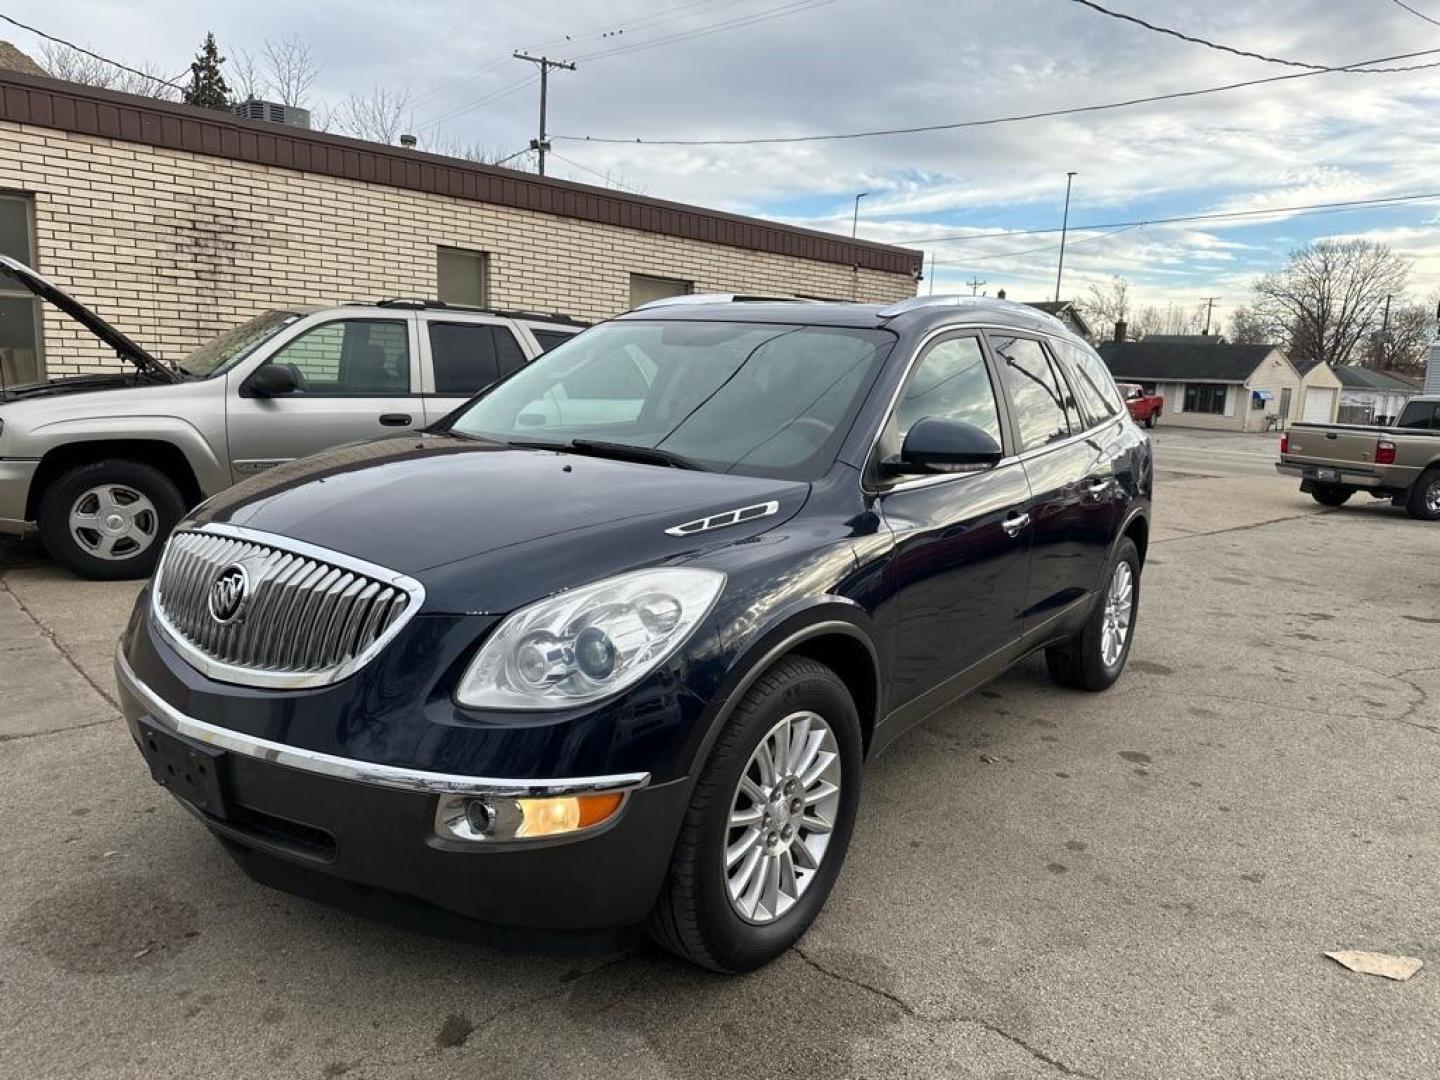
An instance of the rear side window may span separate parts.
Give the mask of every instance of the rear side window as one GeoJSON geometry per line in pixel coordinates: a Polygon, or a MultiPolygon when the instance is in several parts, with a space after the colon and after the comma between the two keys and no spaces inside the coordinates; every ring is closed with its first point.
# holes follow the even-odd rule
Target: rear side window
{"type": "Polygon", "coordinates": [[[1005,381],[1013,408],[1020,451],[1030,450],[1067,437],[1071,433],[1066,408],[1068,395],[1040,344],[1032,339],[993,335],[990,340],[1005,381]]]}
{"type": "Polygon", "coordinates": [[[428,329],[436,394],[452,396],[470,396],[524,365],[525,357],[516,339],[507,327],[489,324],[430,322],[428,329]]]}
{"type": "Polygon", "coordinates": [[[563,332],[543,330],[531,327],[531,331],[541,349],[542,353],[547,352],[571,338],[575,334],[563,332]]]}
{"type": "Polygon", "coordinates": [[[1052,343],[1056,356],[1064,368],[1081,410],[1091,426],[1119,414],[1123,406],[1120,393],[1109,372],[1096,353],[1073,342],[1058,341],[1052,343]]]}
{"type": "Polygon", "coordinates": [[[298,393],[316,396],[384,396],[409,394],[410,390],[410,358],[407,323],[400,321],[352,319],[328,322],[307,331],[278,350],[268,363],[292,365],[304,379],[298,393]]]}
{"type": "Polygon", "coordinates": [[[1416,429],[1434,429],[1440,426],[1440,404],[1429,402],[1413,401],[1406,404],[1397,423],[1397,427],[1416,429]]]}

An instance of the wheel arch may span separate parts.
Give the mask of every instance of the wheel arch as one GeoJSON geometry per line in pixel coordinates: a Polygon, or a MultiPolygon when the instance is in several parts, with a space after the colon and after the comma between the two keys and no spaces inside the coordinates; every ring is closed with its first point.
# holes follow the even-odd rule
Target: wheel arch
{"type": "Polygon", "coordinates": [[[717,703],[694,754],[695,770],[705,760],[729,717],[752,686],[768,670],[788,656],[801,655],[826,665],[842,680],[855,703],[860,720],[864,754],[868,755],[884,698],[879,654],[868,614],[854,602],[831,596],[826,601],[784,618],[754,638],[734,659],[716,699],[717,703]]]}
{"type": "Polygon", "coordinates": [[[1147,554],[1150,528],[1148,517],[1144,512],[1136,510],[1126,522],[1120,531],[1120,538],[1130,538],[1135,544],[1139,555],[1142,569],[1145,563],[1147,554]]]}
{"type": "Polygon", "coordinates": [[[175,482],[190,507],[203,499],[203,490],[191,462],[180,447],[170,441],[151,439],[103,439],[71,442],[51,450],[42,457],[32,478],[26,504],[26,515],[29,520],[37,520],[40,501],[50,484],[73,468],[110,459],[121,459],[139,462],[157,468],[175,482]]]}

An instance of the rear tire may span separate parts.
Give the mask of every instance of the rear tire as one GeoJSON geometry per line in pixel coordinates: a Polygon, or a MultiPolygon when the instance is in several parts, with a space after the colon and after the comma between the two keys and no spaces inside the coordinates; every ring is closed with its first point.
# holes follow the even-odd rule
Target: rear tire
{"type": "Polygon", "coordinates": [[[1328,507],[1341,507],[1355,494],[1355,489],[1337,486],[1324,486],[1313,489],[1310,493],[1317,502],[1328,507]]]}
{"type": "Polygon", "coordinates": [[[167,536],[185,512],[185,501],[175,483],[161,471],[149,465],[124,459],[110,459],[73,468],[53,481],[41,496],[38,513],[40,540],[52,559],[81,577],[97,580],[115,580],[146,577],[153,571],[167,536]]]}
{"type": "Polygon", "coordinates": [[[1153,412],[1146,418],[1144,426],[1148,429],[1153,429],[1157,424],[1159,417],[1159,413],[1158,410],[1153,412]]]}
{"type": "Polygon", "coordinates": [[[1431,467],[1424,472],[1411,487],[1406,504],[1407,513],[1413,519],[1427,521],[1440,521],[1440,468],[1431,467]]]}
{"type": "MultiPolygon", "coordinates": [[[[765,672],[735,708],[700,771],[674,851],[668,875],[646,930],[655,943],[698,965],[729,974],[750,971],[779,956],[803,935],[822,907],[840,872],[860,799],[862,739],[858,713],[846,686],[831,669],[809,658],[792,655],[765,672]],[[771,794],[756,759],[763,744],[769,754],[776,731],[801,713],[817,716],[834,739],[826,774],[839,789],[838,797],[821,798],[823,780],[804,781],[823,762],[818,751],[810,765],[795,768],[800,811],[781,794],[762,803],[744,794],[746,784],[771,794]],[[743,914],[752,881],[774,849],[773,873],[799,896],[776,896],[743,914]],[[801,816],[793,819],[793,839],[768,848],[762,839],[772,835],[769,816],[777,805],[801,816]],[[820,836],[828,837],[814,869],[806,872],[799,848],[820,836]],[[833,815],[828,833],[806,833],[805,817],[823,817],[833,815]],[[760,838],[745,846],[751,827],[734,821],[752,814],[765,815],[753,825],[760,838]],[[750,878],[739,879],[753,852],[758,852],[750,878]],[[782,857],[790,868],[788,880],[779,864],[782,857]]],[[[794,745],[805,747],[820,728],[785,727],[787,734],[803,730],[807,737],[794,745]]],[[[786,789],[781,778],[776,776],[775,791],[786,789]]]]}
{"type": "Polygon", "coordinates": [[[1066,643],[1047,648],[1045,653],[1048,671],[1053,679],[1062,686],[1096,692],[1108,689],[1122,674],[1134,637],[1139,607],[1141,563],[1136,545],[1128,537],[1121,540],[1100,596],[1096,600],[1094,609],[1082,630],[1066,643]],[[1128,575],[1128,605],[1118,601],[1128,575]],[[1123,620],[1123,633],[1116,649],[1117,623],[1123,620]]]}

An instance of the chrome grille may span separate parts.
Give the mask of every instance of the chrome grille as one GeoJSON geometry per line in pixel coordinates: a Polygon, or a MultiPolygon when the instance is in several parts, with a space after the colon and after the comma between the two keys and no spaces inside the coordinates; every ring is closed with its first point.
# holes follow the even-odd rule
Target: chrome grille
{"type": "Polygon", "coordinates": [[[291,540],[230,526],[206,526],[200,530],[175,532],[167,547],[153,585],[153,609],[161,628],[190,663],[215,679],[261,686],[307,686],[339,681],[365,663],[395,634],[423,600],[423,589],[413,579],[377,566],[291,540]],[[244,587],[225,592],[215,587],[221,575],[234,575],[236,566],[243,570],[244,587]],[[235,613],[214,610],[217,595],[222,602],[240,596],[235,613]]]}

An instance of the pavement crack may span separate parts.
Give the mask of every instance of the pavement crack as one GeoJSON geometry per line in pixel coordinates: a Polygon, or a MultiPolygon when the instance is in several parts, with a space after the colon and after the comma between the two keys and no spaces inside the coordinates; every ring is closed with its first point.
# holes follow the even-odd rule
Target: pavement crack
{"type": "Polygon", "coordinates": [[[78,662],[53,630],[31,610],[13,589],[4,577],[0,577],[0,587],[12,598],[19,609],[36,627],[80,677],[105,701],[119,712],[120,705],[115,695],[93,678],[78,662]]]}
{"type": "Polygon", "coordinates": [[[974,1026],[1003,1039],[1040,1062],[1067,1076],[1079,1077],[1083,1080],[1099,1080],[1094,1074],[1072,1067],[991,1021],[981,1017],[963,1014],[932,1016],[925,1014],[899,995],[854,976],[843,973],[825,965],[807,953],[797,944],[790,948],[804,963],[825,977],[851,986],[889,1001],[909,1017],[923,1023],[936,1024],[966,1024],[974,1026]]]}
{"type": "Polygon", "coordinates": [[[1320,510],[1274,519],[1205,531],[1189,533],[1185,535],[1152,540],[1151,546],[1201,538],[1235,532],[1246,531],[1264,528],[1272,525],[1330,515],[1336,512],[1335,510],[1320,510]]]}
{"type": "Polygon", "coordinates": [[[11,742],[64,734],[75,732],[102,725],[114,723],[118,720],[119,716],[113,716],[104,719],[92,721],[70,726],[39,731],[10,734],[0,734],[0,744],[11,742]]]}

